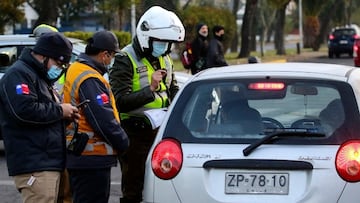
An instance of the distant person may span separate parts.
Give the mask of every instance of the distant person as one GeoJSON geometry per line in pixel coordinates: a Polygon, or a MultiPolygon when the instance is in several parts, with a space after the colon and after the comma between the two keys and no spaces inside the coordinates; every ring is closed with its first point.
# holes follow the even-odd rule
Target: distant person
{"type": "Polygon", "coordinates": [[[193,62],[191,65],[191,74],[195,74],[206,68],[206,59],[208,48],[208,27],[206,24],[200,23],[196,26],[197,37],[191,43],[193,58],[193,62]]]}
{"type": "Polygon", "coordinates": [[[16,188],[21,194],[23,202],[28,203],[53,203],[57,202],[59,191],[60,177],[65,168],[66,157],[65,134],[65,125],[80,118],[77,108],[69,103],[60,103],[60,100],[52,87],[54,83],[66,69],[70,60],[72,52],[72,45],[70,41],[61,34],[57,32],[50,32],[40,36],[33,49],[25,48],[18,59],[5,74],[0,81],[0,120],[4,143],[9,176],[13,176],[16,188]]]}
{"type": "Polygon", "coordinates": [[[224,47],[222,42],[224,38],[225,31],[223,26],[217,25],[216,24],[213,28],[213,37],[210,41],[208,49],[206,64],[207,69],[208,68],[215,67],[227,66],[228,65],[224,57],[225,53],[224,47]]]}
{"type": "Polygon", "coordinates": [[[41,24],[37,26],[36,26],[33,31],[33,33],[32,33],[34,37],[39,38],[42,34],[50,32],[58,32],[58,29],[52,26],[45,24],[41,24]]]}

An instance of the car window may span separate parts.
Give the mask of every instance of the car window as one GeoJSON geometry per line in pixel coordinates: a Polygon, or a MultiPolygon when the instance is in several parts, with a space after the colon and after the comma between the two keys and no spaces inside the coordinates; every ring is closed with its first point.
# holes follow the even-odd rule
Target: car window
{"type": "MultiPolygon", "coordinates": [[[[169,130],[169,136],[176,136],[189,142],[203,140],[207,142],[224,142],[220,140],[235,140],[246,143],[251,139],[259,139],[269,134],[280,132],[288,132],[297,131],[324,134],[322,138],[316,137],[302,138],[302,143],[335,143],[356,135],[354,131],[350,133],[358,120],[358,108],[350,84],[331,81],[301,80],[283,80],[263,83],[262,80],[245,80],[243,81],[231,81],[227,82],[213,81],[194,83],[185,89],[175,106],[166,130],[169,130]],[[171,129],[181,126],[182,130],[175,132],[171,129]]],[[[284,142],[293,142],[288,140],[284,142]]]]}
{"type": "Polygon", "coordinates": [[[346,35],[351,36],[356,34],[356,31],[353,29],[338,29],[333,32],[335,36],[339,36],[346,35]]]}

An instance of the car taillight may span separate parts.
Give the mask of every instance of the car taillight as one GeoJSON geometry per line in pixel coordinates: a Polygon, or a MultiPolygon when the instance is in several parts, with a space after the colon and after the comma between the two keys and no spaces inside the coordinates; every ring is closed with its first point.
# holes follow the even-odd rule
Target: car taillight
{"type": "Polygon", "coordinates": [[[360,39],[360,36],[356,34],[354,34],[353,37],[353,39],[360,39]]]}
{"type": "Polygon", "coordinates": [[[177,140],[171,139],[165,139],[160,142],[157,145],[154,149],[151,160],[151,163],[152,169],[155,175],[160,178],[166,180],[174,178],[179,172],[182,166],[183,161],[183,157],[182,150],[180,144],[177,140]]]}
{"type": "Polygon", "coordinates": [[[342,179],[348,182],[356,182],[360,181],[360,140],[350,140],[341,145],[337,153],[335,163],[337,172],[342,179]]]}
{"type": "Polygon", "coordinates": [[[334,39],[334,35],[332,34],[329,35],[329,40],[333,40],[334,39]]]}
{"type": "Polygon", "coordinates": [[[285,86],[285,84],[280,82],[260,82],[258,83],[250,83],[248,86],[249,89],[256,90],[283,90],[285,86]]]}

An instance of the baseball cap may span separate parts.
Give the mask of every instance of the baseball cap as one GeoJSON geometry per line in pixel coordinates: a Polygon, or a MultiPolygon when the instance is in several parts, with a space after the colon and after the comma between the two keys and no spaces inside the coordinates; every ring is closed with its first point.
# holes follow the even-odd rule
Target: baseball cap
{"type": "Polygon", "coordinates": [[[65,64],[69,63],[72,55],[72,43],[65,37],[60,33],[56,32],[47,32],[49,33],[44,33],[40,36],[33,49],[34,52],[38,54],[52,58],[65,64]]]}
{"type": "Polygon", "coordinates": [[[120,52],[118,40],[114,33],[109,31],[104,30],[96,32],[92,37],[91,37],[89,41],[91,41],[93,47],[103,50],[107,50],[116,52],[120,52]]]}

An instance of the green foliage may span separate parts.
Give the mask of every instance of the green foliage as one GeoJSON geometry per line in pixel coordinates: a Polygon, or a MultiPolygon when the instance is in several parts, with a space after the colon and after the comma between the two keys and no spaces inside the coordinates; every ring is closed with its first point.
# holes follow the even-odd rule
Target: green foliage
{"type": "MultiPolygon", "coordinates": [[[[127,32],[119,31],[112,31],[116,36],[118,38],[119,44],[120,49],[124,47],[128,44],[131,43],[131,33],[127,32]]],[[[84,40],[85,41],[91,37],[94,33],[95,32],[74,31],[76,32],[64,32],[64,35],[68,37],[84,40]]]]}
{"type": "Polygon", "coordinates": [[[179,16],[183,23],[186,31],[185,41],[190,41],[194,39],[196,35],[196,25],[199,23],[204,23],[208,25],[209,29],[209,36],[212,36],[212,29],[214,25],[220,25],[224,26],[225,30],[225,35],[224,44],[226,50],[228,46],[229,48],[230,43],[234,36],[237,28],[235,16],[227,9],[222,9],[211,7],[203,7],[191,6],[184,10],[179,12],[179,16]]]}
{"type": "Polygon", "coordinates": [[[20,7],[21,4],[25,2],[25,0],[1,0],[0,3],[0,34],[4,33],[5,25],[9,24],[10,23],[17,23],[22,21],[24,16],[24,12],[20,7]]]}

